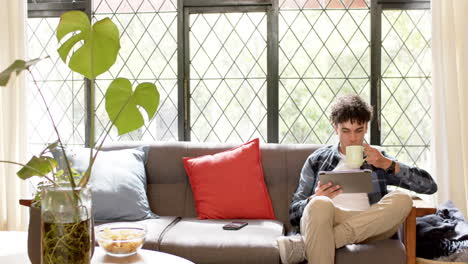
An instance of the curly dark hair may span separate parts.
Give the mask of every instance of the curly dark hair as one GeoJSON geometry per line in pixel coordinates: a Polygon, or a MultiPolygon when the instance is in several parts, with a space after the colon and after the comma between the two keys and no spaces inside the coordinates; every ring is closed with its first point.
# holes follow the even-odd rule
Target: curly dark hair
{"type": "Polygon", "coordinates": [[[335,125],[349,121],[352,123],[356,122],[360,124],[369,122],[373,117],[373,108],[359,96],[356,94],[349,94],[342,96],[338,97],[331,107],[331,114],[330,118],[334,126],[335,125]]]}

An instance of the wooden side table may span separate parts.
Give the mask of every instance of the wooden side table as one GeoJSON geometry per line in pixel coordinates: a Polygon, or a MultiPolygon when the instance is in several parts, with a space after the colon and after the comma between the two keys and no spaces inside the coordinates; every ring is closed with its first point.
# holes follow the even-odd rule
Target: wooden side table
{"type": "Polygon", "coordinates": [[[413,198],[413,207],[410,213],[406,219],[404,225],[404,242],[406,250],[406,264],[416,264],[416,217],[419,217],[435,213],[436,209],[432,205],[425,201],[419,198],[413,198]]]}

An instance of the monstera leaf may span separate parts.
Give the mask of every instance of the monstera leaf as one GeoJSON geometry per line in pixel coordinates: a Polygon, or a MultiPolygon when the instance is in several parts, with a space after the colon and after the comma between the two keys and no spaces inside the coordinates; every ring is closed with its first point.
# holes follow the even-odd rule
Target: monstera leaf
{"type": "Polygon", "coordinates": [[[57,168],[57,164],[56,160],[50,157],[46,156],[33,156],[24,167],[17,172],[17,174],[20,178],[24,180],[29,178],[33,176],[42,176],[46,175],[52,171],[56,166],[57,168]]]}
{"type": "Polygon", "coordinates": [[[45,175],[49,173],[58,166],[57,162],[54,158],[47,156],[47,153],[55,149],[58,145],[58,141],[55,141],[44,148],[40,153],[39,157],[33,156],[26,165],[17,172],[17,174],[21,179],[25,179],[29,178],[33,176],[41,176],[45,175]]]}
{"type": "Polygon", "coordinates": [[[16,72],[17,75],[21,73],[21,71],[28,69],[31,66],[35,64],[41,60],[43,60],[39,58],[34,59],[29,61],[19,60],[14,61],[9,67],[0,73],[0,86],[5,86],[7,85],[12,73],[16,72]]]}
{"type": "Polygon", "coordinates": [[[67,35],[74,32],[77,33],[69,38],[59,47],[58,52],[62,60],[66,63],[67,57],[73,47],[77,48],[75,52],[71,55],[70,60],[68,65],[71,70],[81,74],[89,79],[93,80],[99,75],[105,72],[115,63],[120,47],[120,41],[118,28],[108,17],[96,22],[92,27],[86,14],[80,11],[71,11],[65,13],[61,16],[59,26],[58,24],[56,35],[59,42],[67,35]],[[84,43],[79,48],[74,46],[79,46],[78,42],[84,43]]]}
{"type": "Polygon", "coordinates": [[[117,78],[109,86],[105,95],[106,102],[105,103],[106,110],[111,121],[117,127],[119,136],[137,129],[144,125],[144,119],[137,105],[144,109],[147,113],[149,121],[155,114],[159,104],[159,93],[155,85],[151,83],[140,83],[133,92],[130,80],[123,78],[117,78]]]}

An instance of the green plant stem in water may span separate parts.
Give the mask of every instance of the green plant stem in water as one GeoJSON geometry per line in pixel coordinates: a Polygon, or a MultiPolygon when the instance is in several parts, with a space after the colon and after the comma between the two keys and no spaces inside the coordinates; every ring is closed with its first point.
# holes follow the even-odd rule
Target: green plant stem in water
{"type": "Polygon", "coordinates": [[[91,236],[90,232],[91,220],[88,219],[83,221],[72,223],[43,222],[43,236],[42,240],[43,264],[69,263],[78,264],[89,264],[91,260],[91,236]]]}
{"type": "MultiPolygon", "coordinates": [[[[45,106],[50,119],[57,136],[60,148],[62,149],[65,162],[68,172],[68,177],[71,186],[73,190],[76,186],[70,164],[65,151],[59,132],[46,101],[44,96],[31,70],[27,69],[31,75],[32,79],[45,106]]],[[[68,200],[70,199],[74,202],[70,204],[73,204],[78,205],[82,202],[80,198],[78,193],[74,191],[70,192],[72,193],[71,197],[67,195],[66,196],[67,201],[68,200]]],[[[80,218],[76,218],[75,221],[78,222],[80,218]]],[[[77,210],[76,212],[75,212],[79,217],[79,213],[77,210]]],[[[56,185],[57,185],[53,180],[52,182],[56,185]]],[[[84,187],[85,183],[82,187],[84,187]]]]}

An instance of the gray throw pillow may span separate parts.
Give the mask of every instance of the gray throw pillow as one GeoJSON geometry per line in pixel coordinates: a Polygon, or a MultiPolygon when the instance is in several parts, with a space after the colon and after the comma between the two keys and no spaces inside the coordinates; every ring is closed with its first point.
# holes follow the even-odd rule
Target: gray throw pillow
{"type": "MultiPolygon", "coordinates": [[[[141,147],[134,149],[128,149],[108,151],[100,151],[93,166],[89,183],[91,188],[94,216],[95,221],[133,221],[159,217],[150,210],[146,192],[147,186],[145,167],[147,157],[148,147],[141,147]]],[[[89,163],[89,148],[75,148],[71,149],[67,148],[66,152],[72,167],[81,173],[85,171],[89,163]]],[[[59,167],[63,169],[64,161],[62,151],[58,149],[53,154],[56,159],[59,163],[59,167]]]]}

